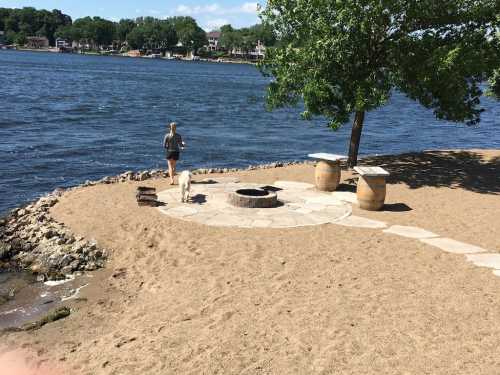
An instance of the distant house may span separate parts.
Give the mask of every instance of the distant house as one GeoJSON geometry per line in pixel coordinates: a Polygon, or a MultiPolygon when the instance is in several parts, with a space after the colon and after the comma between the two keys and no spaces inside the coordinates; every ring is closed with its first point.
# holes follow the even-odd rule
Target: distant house
{"type": "Polygon", "coordinates": [[[31,37],[27,37],[27,41],[26,46],[29,48],[37,49],[44,48],[48,48],[49,46],[49,40],[45,37],[29,36],[31,37]]]}
{"type": "Polygon", "coordinates": [[[4,31],[0,31],[0,46],[3,45],[5,45],[5,33],[4,31]]]}
{"type": "Polygon", "coordinates": [[[262,58],[266,57],[265,56],[266,47],[264,45],[259,39],[256,46],[253,50],[249,51],[249,55],[257,59],[262,58]]]}
{"type": "Polygon", "coordinates": [[[213,31],[208,33],[207,34],[207,38],[209,43],[207,47],[207,50],[210,51],[218,51],[219,49],[219,41],[221,34],[221,32],[217,31],[213,31]]]}
{"type": "Polygon", "coordinates": [[[65,39],[59,38],[57,38],[55,42],[55,47],[59,49],[64,49],[71,48],[72,46],[72,44],[65,39]]]}
{"type": "Polygon", "coordinates": [[[231,50],[231,55],[238,57],[245,58],[257,59],[264,58],[265,54],[266,48],[263,43],[259,40],[258,40],[256,45],[253,49],[246,51],[242,48],[240,47],[236,47],[231,50]]]}

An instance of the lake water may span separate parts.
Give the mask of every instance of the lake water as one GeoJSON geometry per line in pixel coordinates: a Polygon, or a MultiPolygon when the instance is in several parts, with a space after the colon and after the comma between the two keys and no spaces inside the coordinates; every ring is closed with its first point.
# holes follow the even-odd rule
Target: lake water
{"type": "MultiPolygon", "coordinates": [[[[180,169],[198,167],[237,167],[280,160],[302,160],[310,152],[327,152],[346,153],[348,148],[349,125],[335,133],[328,129],[321,119],[310,122],[300,120],[297,108],[266,112],[264,108],[264,94],[267,81],[255,67],[247,65],[171,61],[8,51],[0,51],[0,213],[59,187],[69,186],[130,170],[140,170],[164,167],[162,140],[168,122],[177,121],[188,148],[182,157],[180,169]]],[[[436,120],[431,112],[396,92],[387,106],[368,114],[361,144],[361,154],[381,154],[441,148],[498,148],[500,144],[500,105],[487,97],[482,104],[486,110],[478,128],[436,120]]]]}

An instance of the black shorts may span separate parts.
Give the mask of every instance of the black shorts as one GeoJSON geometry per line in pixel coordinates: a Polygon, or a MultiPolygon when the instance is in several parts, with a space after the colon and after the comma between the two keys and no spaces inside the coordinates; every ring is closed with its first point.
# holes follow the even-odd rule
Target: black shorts
{"type": "Polygon", "coordinates": [[[180,153],[177,151],[167,151],[166,156],[167,160],[173,160],[178,161],[180,156],[180,153]]]}

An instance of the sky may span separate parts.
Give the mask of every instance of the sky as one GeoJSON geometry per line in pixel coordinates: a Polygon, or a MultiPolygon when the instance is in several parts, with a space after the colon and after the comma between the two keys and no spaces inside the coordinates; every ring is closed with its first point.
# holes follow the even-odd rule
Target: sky
{"type": "Polygon", "coordinates": [[[203,29],[210,31],[228,23],[238,28],[252,25],[259,22],[257,11],[258,0],[142,0],[138,1],[126,0],[87,0],[83,1],[71,0],[33,0],[29,1],[17,0],[0,0],[0,7],[12,8],[31,7],[39,9],[59,9],[64,13],[70,15],[74,20],[86,16],[97,16],[111,20],[116,21],[122,18],[134,18],[142,16],[152,16],[158,18],[164,18],[174,16],[192,16],[203,29]]]}

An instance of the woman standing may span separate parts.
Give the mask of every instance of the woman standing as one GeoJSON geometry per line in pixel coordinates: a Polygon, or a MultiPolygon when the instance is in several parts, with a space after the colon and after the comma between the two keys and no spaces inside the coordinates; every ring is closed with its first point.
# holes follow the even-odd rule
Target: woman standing
{"type": "Polygon", "coordinates": [[[164,137],[163,145],[166,151],[166,156],[168,165],[170,180],[170,184],[173,185],[176,168],[176,164],[179,159],[180,151],[184,149],[185,144],[182,140],[181,135],[176,132],[177,124],[173,121],[170,125],[170,132],[164,137]]]}

